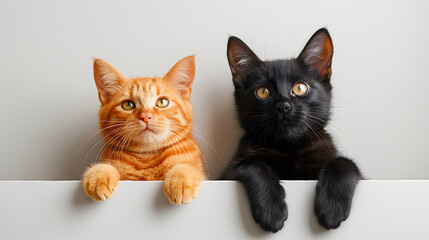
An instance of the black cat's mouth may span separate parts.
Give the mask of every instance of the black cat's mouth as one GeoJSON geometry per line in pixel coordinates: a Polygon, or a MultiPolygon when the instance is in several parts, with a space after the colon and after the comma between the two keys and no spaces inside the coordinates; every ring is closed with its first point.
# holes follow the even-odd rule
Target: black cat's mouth
{"type": "Polygon", "coordinates": [[[297,121],[295,117],[289,115],[285,115],[283,116],[279,116],[277,119],[278,126],[285,127],[290,127],[296,124],[297,121]]]}
{"type": "Polygon", "coordinates": [[[283,118],[284,119],[280,119],[279,121],[281,125],[285,125],[288,126],[292,124],[292,123],[289,119],[283,118]]]}

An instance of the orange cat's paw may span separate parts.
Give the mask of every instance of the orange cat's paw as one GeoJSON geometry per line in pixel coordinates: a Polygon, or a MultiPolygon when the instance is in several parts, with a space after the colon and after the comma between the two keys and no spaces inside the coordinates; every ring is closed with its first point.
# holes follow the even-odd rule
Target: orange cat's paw
{"type": "Polygon", "coordinates": [[[103,201],[111,197],[116,189],[119,183],[120,175],[116,168],[109,164],[97,164],[90,167],[85,173],[83,177],[83,186],[86,194],[94,200],[99,201],[103,201]]]}
{"type": "Polygon", "coordinates": [[[181,205],[189,202],[198,195],[199,190],[202,179],[201,173],[195,168],[191,166],[187,165],[177,165],[167,172],[164,183],[164,192],[166,196],[171,203],[181,205]]]}

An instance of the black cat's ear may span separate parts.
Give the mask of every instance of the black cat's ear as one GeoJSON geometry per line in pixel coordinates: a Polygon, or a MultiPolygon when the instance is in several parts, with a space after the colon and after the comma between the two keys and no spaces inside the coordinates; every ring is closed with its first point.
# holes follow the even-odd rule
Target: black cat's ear
{"type": "Polygon", "coordinates": [[[227,55],[229,64],[233,78],[233,82],[235,87],[243,87],[245,84],[245,75],[248,70],[257,65],[262,61],[256,56],[256,55],[243,41],[236,37],[232,36],[228,39],[227,55]]]}
{"type": "Polygon", "coordinates": [[[331,68],[333,53],[333,45],[332,40],[329,33],[327,29],[321,28],[312,36],[298,57],[298,60],[305,64],[310,70],[315,72],[318,76],[320,80],[325,81],[329,81],[332,73],[331,68]]]}

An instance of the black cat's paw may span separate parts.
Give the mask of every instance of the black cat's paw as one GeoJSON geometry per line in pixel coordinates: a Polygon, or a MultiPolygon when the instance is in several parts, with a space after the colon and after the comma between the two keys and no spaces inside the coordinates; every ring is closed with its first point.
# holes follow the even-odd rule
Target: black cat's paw
{"type": "Polygon", "coordinates": [[[282,198],[280,193],[279,196],[264,200],[259,202],[255,202],[251,203],[252,205],[252,214],[255,221],[261,226],[263,230],[272,232],[274,233],[278,231],[283,228],[284,224],[288,217],[287,206],[284,199],[284,194],[282,198]]]}
{"type": "Polygon", "coordinates": [[[348,218],[351,208],[354,193],[357,183],[362,177],[360,172],[356,165],[349,159],[342,157],[338,157],[330,162],[320,173],[319,180],[316,189],[316,199],[314,207],[315,213],[316,216],[320,225],[327,229],[335,229],[339,227],[342,221],[346,220],[348,218]]]}
{"type": "Polygon", "coordinates": [[[314,208],[315,214],[317,218],[320,225],[326,229],[335,229],[339,227],[342,221],[346,220],[348,217],[351,209],[351,205],[352,199],[345,194],[338,192],[333,192],[328,190],[326,186],[321,188],[318,184],[318,188],[316,194],[316,198],[314,208]]]}

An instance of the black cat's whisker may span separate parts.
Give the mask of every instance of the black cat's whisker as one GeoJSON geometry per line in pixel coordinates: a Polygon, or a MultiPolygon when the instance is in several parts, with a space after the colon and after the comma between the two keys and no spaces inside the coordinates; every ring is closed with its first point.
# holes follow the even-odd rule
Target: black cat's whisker
{"type": "Polygon", "coordinates": [[[269,125],[271,118],[271,116],[267,116],[265,119],[264,123],[265,123],[263,127],[266,129],[263,132],[261,137],[264,141],[264,145],[266,145],[266,135],[270,127],[270,123],[269,125]]]}
{"type": "Polygon", "coordinates": [[[249,141],[249,146],[252,145],[254,137],[255,137],[256,133],[258,133],[261,128],[259,127],[264,124],[268,118],[261,118],[259,119],[255,122],[252,124],[252,128],[249,130],[249,134],[253,132],[254,133],[250,142],[249,141]]]}
{"type": "MultiPolygon", "coordinates": [[[[312,121],[310,118],[309,121],[313,122],[313,120],[321,121],[320,122],[326,125],[329,122],[324,120],[309,114],[303,114],[306,116],[313,119],[312,121]]],[[[329,127],[333,127],[339,131],[347,138],[348,138],[346,134],[338,127],[331,122],[330,121],[329,125],[326,126],[329,127]]]]}
{"type": "MultiPolygon", "coordinates": [[[[335,126],[331,121],[326,127],[330,129],[331,134],[334,134],[335,135],[338,142],[343,146],[343,144],[338,136],[339,136],[336,131],[339,131],[346,139],[350,141],[350,140],[347,135],[346,135],[344,131],[342,131],[339,127],[335,126]]],[[[308,119],[310,122],[315,123],[313,120],[314,119],[308,119]]]]}
{"type": "MultiPolygon", "coordinates": [[[[267,119],[263,120],[265,121],[262,121],[258,128],[259,128],[259,129],[261,133],[261,134],[259,138],[258,146],[256,147],[260,148],[260,145],[263,138],[264,134],[267,129],[268,125],[267,123],[267,119]]],[[[256,131],[255,134],[257,133],[256,131]]]]}
{"type": "Polygon", "coordinates": [[[264,145],[266,145],[266,134],[268,131],[270,126],[269,125],[267,121],[266,124],[265,130],[263,134],[263,137],[262,137],[264,141],[264,145]]]}
{"type": "MultiPolygon", "coordinates": [[[[321,109],[314,108],[314,109],[310,107],[311,108],[306,109],[309,110],[311,110],[311,113],[314,114],[321,115],[326,114],[322,111],[319,110],[321,109]]],[[[342,122],[345,123],[344,121],[333,114],[332,114],[328,117],[332,119],[332,118],[342,122]]]]}
{"type": "Polygon", "coordinates": [[[250,121],[254,119],[255,118],[259,119],[260,118],[265,118],[269,116],[269,114],[262,114],[258,115],[255,115],[251,116],[246,120],[250,121]]]}
{"type": "Polygon", "coordinates": [[[340,109],[352,111],[352,109],[351,108],[338,105],[331,105],[331,108],[340,109]]]}
{"type": "Polygon", "coordinates": [[[302,120],[307,123],[308,123],[308,124],[314,133],[316,133],[316,134],[322,141],[327,152],[331,152],[331,150],[327,141],[323,136],[319,129],[313,125],[312,125],[311,121],[309,122],[304,121],[306,120],[302,120]]]}
{"type": "MultiPolygon", "coordinates": [[[[307,130],[306,133],[309,137],[312,144],[313,146],[313,137],[307,130]]],[[[314,131],[310,125],[304,120],[303,123],[308,126],[310,130],[314,132],[314,131]]]]}
{"type": "Polygon", "coordinates": [[[322,122],[323,123],[327,123],[327,121],[322,119],[309,114],[305,114],[305,116],[318,120],[322,122]]]}
{"type": "Polygon", "coordinates": [[[252,127],[254,127],[258,125],[259,123],[264,122],[269,119],[269,115],[267,114],[265,115],[261,115],[256,121],[252,122],[252,127]]]}

